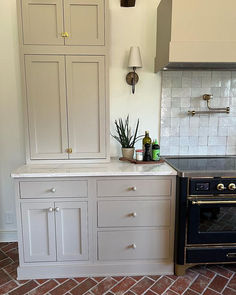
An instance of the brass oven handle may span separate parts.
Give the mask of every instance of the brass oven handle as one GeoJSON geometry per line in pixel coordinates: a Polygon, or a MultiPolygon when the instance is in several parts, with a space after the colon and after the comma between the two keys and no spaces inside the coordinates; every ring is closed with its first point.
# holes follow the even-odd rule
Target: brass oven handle
{"type": "Polygon", "coordinates": [[[236,253],[228,253],[227,252],[226,257],[231,258],[236,258],[236,253]]]}
{"type": "Polygon", "coordinates": [[[209,204],[236,204],[236,200],[234,201],[235,200],[229,201],[219,201],[215,200],[217,201],[192,201],[193,206],[194,205],[209,204]]]}

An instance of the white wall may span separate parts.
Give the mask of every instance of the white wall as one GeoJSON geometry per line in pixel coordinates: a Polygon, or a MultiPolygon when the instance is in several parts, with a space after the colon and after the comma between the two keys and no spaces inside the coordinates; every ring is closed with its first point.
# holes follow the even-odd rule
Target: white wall
{"type": "MultiPolygon", "coordinates": [[[[158,0],[136,0],[136,6],[132,8],[126,8],[120,7],[120,0],[110,0],[110,24],[111,28],[110,37],[111,48],[110,53],[110,83],[111,129],[113,133],[114,120],[120,117],[124,117],[129,114],[134,125],[138,117],[140,120],[140,134],[144,134],[144,130],[149,130],[151,138],[156,138],[159,134],[159,120],[160,98],[160,75],[154,73],[154,62],[156,46],[156,21],[157,7],[160,1],[158,0]],[[129,51],[131,46],[140,46],[143,64],[143,68],[137,70],[140,79],[136,87],[136,91],[134,95],[131,92],[131,87],[124,81],[129,69],[127,68],[129,51]]],[[[111,156],[116,156],[120,151],[120,147],[111,137],[111,156]]]]}
{"type": "Polygon", "coordinates": [[[10,232],[16,228],[14,194],[13,182],[10,177],[10,173],[15,167],[24,163],[24,149],[22,104],[21,100],[20,79],[19,65],[18,44],[17,28],[16,7],[15,0],[1,0],[0,20],[1,34],[0,59],[0,156],[0,235],[0,239],[4,239],[6,233],[3,231],[8,231],[10,232]],[[5,223],[5,214],[8,213],[13,214],[12,223],[8,224],[5,223]]]}
{"type": "MultiPolygon", "coordinates": [[[[136,0],[136,8],[120,8],[120,0],[110,0],[110,41],[111,45],[110,56],[110,96],[111,118],[111,130],[114,125],[114,120],[120,117],[124,117],[129,114],[133,123],[140,117],[140,134],[149,129],[151,137],[157,137],[159,133],[160,89],[160,76],[154,73],[154,64],[156,36],[156,11],[159,0],[136,0]],[[127,65],[128,59],[128,54],[130,46],[140,46],[143,62],[143,68],[138,71],[140,80],[137,86],[135,95],[131,94],[131,87],[125,83],[125,77],[128,71],[127,65]]],[[[11,231],[15,230],[16,226],[15,216],[14,191],[13,183],[9,176],[11,171],[18,166],[24,164],[24,143],[23,120],[22,104],[20,90],[20,80],[18,46],[16,7],[16,0],[1,0],[0,20],[1,34],[0,59],[0,177],[0,240],[9,237],[4,231],[11,231]],[[13,212],[13,224],[5,224],[5,216],[6,212],[13,212]]],[[[111,140],[111,156],[117,156],[120,152],[120,148],[112,138],[111,140]]]]}

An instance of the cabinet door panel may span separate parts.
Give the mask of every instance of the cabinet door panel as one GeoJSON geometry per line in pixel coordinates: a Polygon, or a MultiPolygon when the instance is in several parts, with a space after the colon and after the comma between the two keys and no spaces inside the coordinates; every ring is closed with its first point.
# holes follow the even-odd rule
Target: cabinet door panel
{"type": "Polygon", "coordinates": [[[22,10],[23,26],[23,30],[24,44],[41,45],[64,45],[64,38],[60,35],[63,31],[63,11],[62,0],[22,0],[22,10]]]}
{"type": "Polygon", "coordinates": [[[65,26],[65,31],[69,32],[69,37],[65,41],[66,45],[104,45],[104,17],[105,19],[104,10],[104,0],[64,0],[65,26]]]}
{"type": "Polygon", "coordinates": [[[70,154],[70,158],[105,158],[105,108],[105,99],[104,58],[103,56],[70,56],[66,58],[67,85],[68,97],[68,113],[69,147],[71,147],[73,152],[70,154]]]}
{"type": "Polygon", "coordinates": [[[63,56],[46,56],[37,55],[33,56],[25,56],[26,70],[27,92],[28,113],[29,119],[30,147],[31,159],[67,159],[68,157],[66,150],[68,146],[67,129],[66,95],[65,86],[65,61],[63,56]]]}
{"type": "Polygon", "coordinates": [[[57,260],[59,261],[74,260],[72,261],[81,260],[88,260],[88,242],[87,219],[87,202],[55,202],[56,212],[56,222],[57,244],[57,260]]]}
{"type": "Polygon", "coordinates": [[[21,213],[23,233],[23,238],[24,256],[25,262],[35,262],[52,261],[56,261],[55,231],[54,211],[52,209],[50,212],[49,208],[54,208],[54,202],[46,202],[44,203],[21,203],[21,213]]]}

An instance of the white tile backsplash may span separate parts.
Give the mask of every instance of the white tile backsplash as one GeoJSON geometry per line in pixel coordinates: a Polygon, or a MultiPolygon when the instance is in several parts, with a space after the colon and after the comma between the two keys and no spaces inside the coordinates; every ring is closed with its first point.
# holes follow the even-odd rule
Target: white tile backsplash
{"type": "Polygon", "coordinates": [[[161,114],[161,138],[160,142],[162,155],[232,155],[236,154],[236,71],[169,71],[162,73],[162,91],[161,114]],[[221,108],[230,107],[230,114],[208,114],[191,116],[187,114],[189,110],[202,111],[208,110],[206,106],[206,102],[202,100],[202,95],[207,93],[213,94],[213,100],[209,101],[212,107],[221,108]]]}

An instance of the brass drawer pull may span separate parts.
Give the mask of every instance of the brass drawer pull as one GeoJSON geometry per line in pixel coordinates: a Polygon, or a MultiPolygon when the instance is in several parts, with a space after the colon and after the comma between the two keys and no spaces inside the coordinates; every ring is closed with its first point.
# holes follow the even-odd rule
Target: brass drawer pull
{"type": "Polygon", "coordinates": [[[214,204],[212,205],[217,204],[236,204],[236,199],[235,201],[231,200],[233,201],[220,201],[216,200],[214,201],[192,201],[192,204],[195,205],[199,205],[210,204],[214,204]]]}
{"type": "Polygon", "coordinates": [[[70,35],[66,32],[62,32],[61,35],[63,38],[68,38],[69,36],[70,35]]]}

